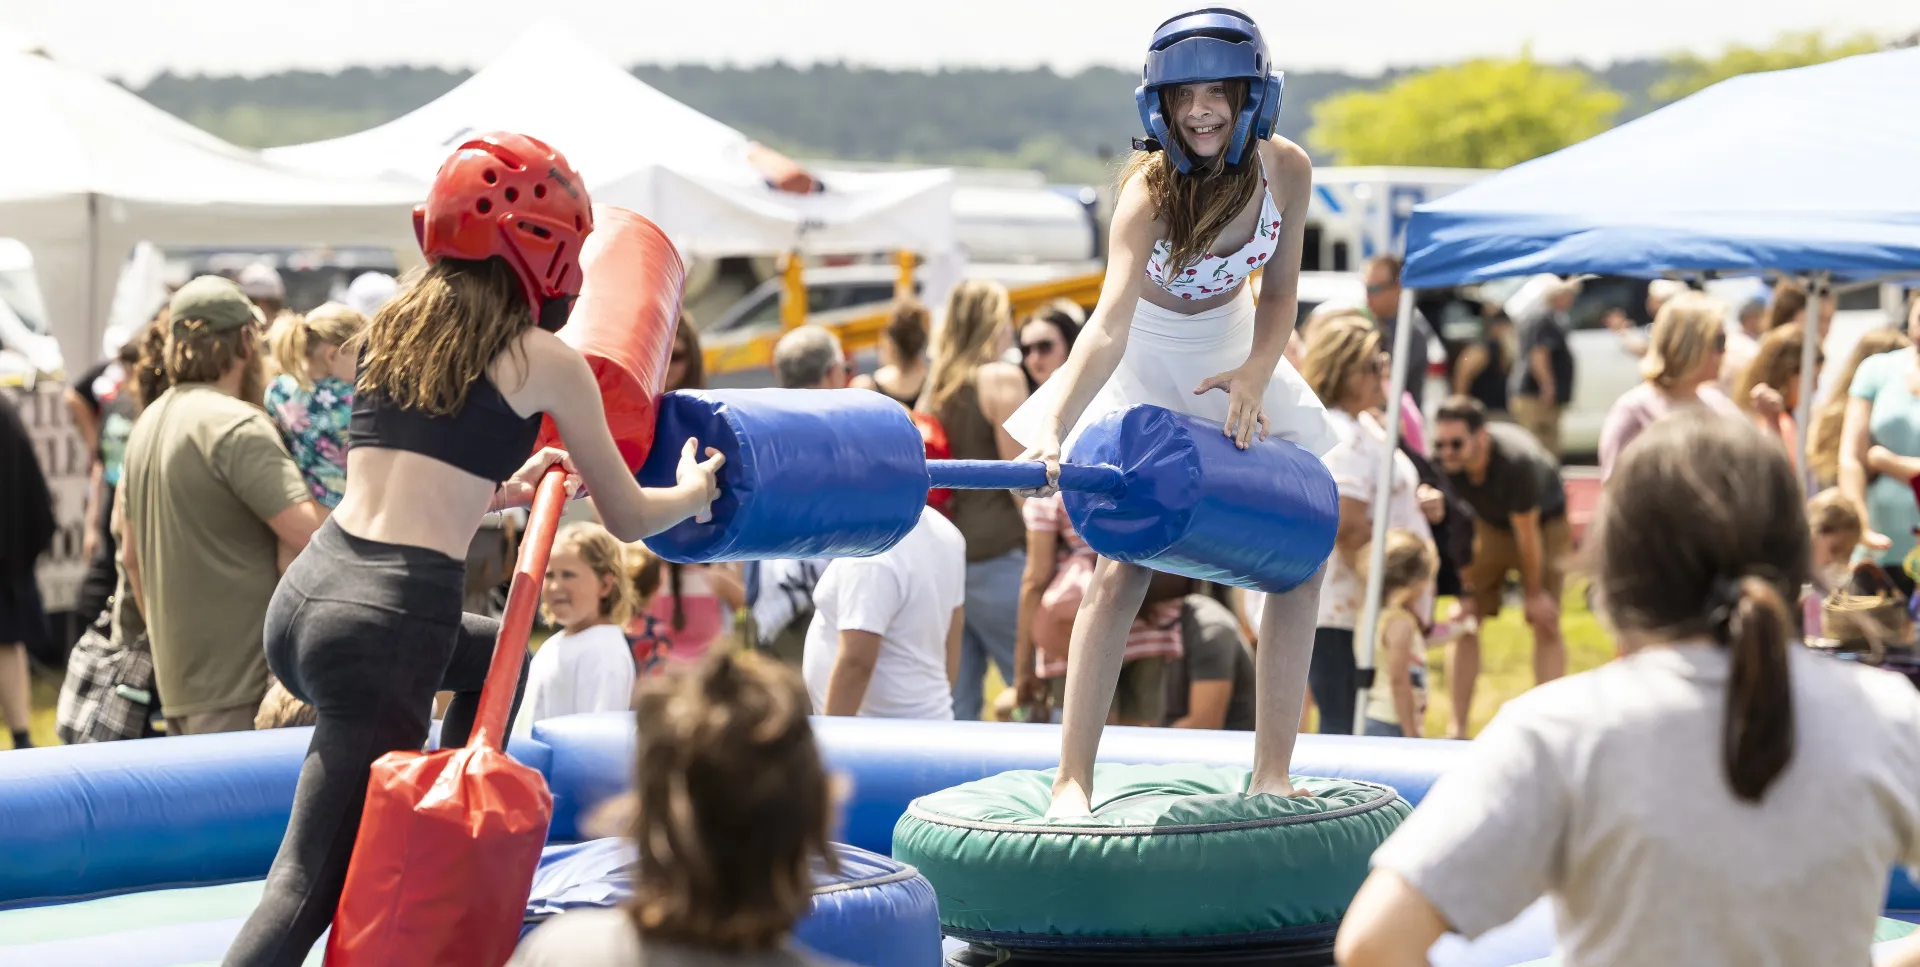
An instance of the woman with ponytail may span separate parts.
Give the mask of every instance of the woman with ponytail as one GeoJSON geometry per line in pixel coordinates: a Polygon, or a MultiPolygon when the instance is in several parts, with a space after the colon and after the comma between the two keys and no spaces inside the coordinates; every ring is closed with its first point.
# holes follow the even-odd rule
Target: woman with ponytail
{"type": "Polygon", "coordinates": [[[813,865],[835,866],[828,842],[833,806],[832,786],[810,729],[808,695],[797,673],[761,654],[716,652],[699,663],[641,682],[636,695],[638,751],[634,794],[614,811],[631,812],[631,837],[636,849],[633,898],[625,907],[566,913],[529,935],[508,967],[839,967],[793,942],[792,927],[811,907],[813,865]]]}
{"type": "Polygon", "coordinates": [[[1800,645],[1786,604],[1807,577],[1811,550],[1799,483],[1783,451],[1749,422],[1697,409],[1671,415],[1646,429],[1614,467],[1592,532],[1596,604],[1616,633],[1622,657],[1598,669],[1546,684],[1508,703],[1475,743],[1468,759],[1442,779],[1372,859],[1373,871],[1346,914],[1335,952],[1344,967],[1425,964],[1428,948],[1445,930],[1475,937],[1512,919],[1542,894],[1553,897],[1561,962],[1568,967],[1651,964],[1709,967],[1867,963],[1890,865],[1920,865],[1920,694],[1903,677],[1819,654],[1800,645]]]}

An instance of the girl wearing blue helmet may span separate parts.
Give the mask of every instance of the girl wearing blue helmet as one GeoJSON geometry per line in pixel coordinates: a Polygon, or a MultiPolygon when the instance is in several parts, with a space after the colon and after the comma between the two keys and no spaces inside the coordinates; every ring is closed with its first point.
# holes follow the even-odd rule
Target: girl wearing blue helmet
{"type": "MultiPolygon", "coordinates": [[[[1064,366],[1005,425],[1030,459],[1047,462],[1051,480],[1080,428],[1128,404],[1149,403],[1219,421],[1242,449],[1270,432],[1322,455],[1339,441],[1320,402],[1283,355],[1296,319],[1296,293],[1311,180],[1311,163],[1301,147],[1271,135],[1282,89],[1256,24],[1239,10],[1209,7],[1170,18],[1154,34],[1136,98],[1148,134],[1124,172],[1111,230],[1109,263],[1099,302],[1064,366]],[[1245,282],[1258,273],[1263,295],[1257,308],[1245,282]]],[[[1053,789],[1055,813],[1087,812],[1095,752],[1118,679],[1127,630],[1146,593],[1151,572],[1139,566],[1101,559],[1072,630],[1063,717],[1062,761],[1053,789]]],[[[1270,596],[1258,633],[1258,720],[1250,794],[1293,795],[1288,769],[1304,696],[1321,582],[1319,574],[1293,590],[1270,596]]],[[[1023,691],[1033,690],[1031,673],[1020,675],[1023,691]]]]}

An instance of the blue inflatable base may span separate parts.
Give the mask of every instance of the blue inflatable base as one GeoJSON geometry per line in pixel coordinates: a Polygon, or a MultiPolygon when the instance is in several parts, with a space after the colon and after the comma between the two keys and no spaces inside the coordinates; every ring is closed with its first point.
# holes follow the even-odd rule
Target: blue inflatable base
{"type": "MultiPolygon", "coordinates": [[[[913,868],[888,857],[842,844],[833,844],[837,872],[815,865],[812,912],[795,927],[795,940],[817,952],[865,967],[917,967],[938,962],[941,940],[937,901],[932,885],[913,868]]],[[[551,917],[572,909],[613,907],[631,898],[633,850],[628,840],[602,839],[574,845],[548,848],[534,882],[527,913],[529,931],[551,917]]]]}
{"type": "MultiPolygon", "coordinates": [[[[90,901],[0,913],[0,967],[196,967],[218,963],[260,897],[263,881],[250,880],[224,885],[133,893],[90,901]]],[[[911,867],[857,848],[835,844],[838,872],[815,869],[812,910],[795,928],[795,939],[808,948],[860,967],[920,967],[939,962],[941,942],[936,898],[930,884],[911,867]]],[[[630,847],[622,840],[608,839],[548,848],[543,854],[528,905],[526,932],[564,911],[616,905],[631,897],[630,847]]],[[[319,965],[325,945],[324,935],[306,959],[306,964],[319,965]]]]}

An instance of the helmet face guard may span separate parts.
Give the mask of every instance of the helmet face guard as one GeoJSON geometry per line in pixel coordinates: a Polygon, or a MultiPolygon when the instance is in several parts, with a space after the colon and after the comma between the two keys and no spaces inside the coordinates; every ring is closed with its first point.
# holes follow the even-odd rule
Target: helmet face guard
{"type": "Polygon", "coordinates": [[[1282,103],[1283,75],[1272,70],[1263,39],[1252,19],[1233,9],[1208,7],[1180,15],[1165,21],[1154,34],[1143,69],[1141,86],[1136,89],[1136,104],[1145,129],[1183,174],[1195,167],[1163,112],[1162,89],[1185,84],[1234,79],[1248,81],[1247,99],[1234,119],[1232,135],[1224,151],[1226,164],[1238,165],[1248,157],[1249,143],[1270,138],[1282,103]]]}
{"type": "Polygon", "coordinates": [[[584,239],[593,229],[591,202],[581,179],[561,154],[541,141],[524,135],[496,131],[462,143],[440,167],[425,203],[414,208],[414,231],[429,262],[450,258],[478,261],[497,256],[506,261],[519,279],[536,319],[543,320],[552,302],[568,304],[579,293],[582,280],[579,258],[584,239]]]}

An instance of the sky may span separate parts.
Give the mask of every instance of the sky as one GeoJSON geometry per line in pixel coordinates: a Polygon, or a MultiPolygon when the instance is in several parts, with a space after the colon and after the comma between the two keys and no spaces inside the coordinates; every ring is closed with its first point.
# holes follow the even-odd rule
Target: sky
{"type": "MultiPolygon", "coordinates": [[[[0,44],[26,37],[60,59],[137,84],[161,71],[254,75],[292,68],[328,70],[357,65],[481,66],[509,46],[518,32],[542,22],[571,25],[599,51],[626,63],[797,64],[838,61],[893,68],[1049,66],[1064,73],[1099,64],[1136,70],[1151,30],[1164,17],[1200,4],[1179,0],[735,0],[691,4],[680,0],[0,0],[0,44]]],[[[1373,73],[1387,67],[1430,65],[1478,55],[1511,55],[1528,46],[1541,59],[1593,63],[1686,50],[1712,54],[1730,43],[1764,43],[1787,29],[1902,36],[1920,31],[1920,0],[1324,0],[1240,0],[1261,24],[1279,67],[1373,73]]]]}

